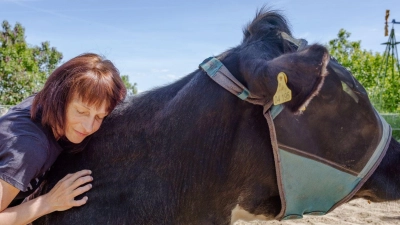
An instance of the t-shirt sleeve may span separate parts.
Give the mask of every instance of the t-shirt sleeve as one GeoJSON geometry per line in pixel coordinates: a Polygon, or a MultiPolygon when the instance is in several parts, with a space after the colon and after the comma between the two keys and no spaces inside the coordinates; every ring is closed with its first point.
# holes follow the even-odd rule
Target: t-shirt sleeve
{"type": "Polygon", "coordinates": [[[20,135],[22,136],[12,137],[2,141],[4,143],[0,143],[0,178],[22,191],[24,192],[29,190],[29,184],[34,178],[38,177],[47,157],[47,149],[45,144],[36,137],[32,136],[20,135]]]}

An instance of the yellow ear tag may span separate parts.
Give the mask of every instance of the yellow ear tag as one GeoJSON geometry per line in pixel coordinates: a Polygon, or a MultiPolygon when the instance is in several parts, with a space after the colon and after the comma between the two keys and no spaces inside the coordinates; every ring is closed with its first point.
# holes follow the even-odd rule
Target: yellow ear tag
{"type": "Polygon", "coordinates": [[[277,77],[278,83],[277,91],[276,92],[273,98],[273,101],[274,105],[278,105],[289,101],[292,99],[292,94],[291,90],[287,87],[286,82],[287,84],[287,77],[285,73],[284,72],[280,72],[277,77]]]}

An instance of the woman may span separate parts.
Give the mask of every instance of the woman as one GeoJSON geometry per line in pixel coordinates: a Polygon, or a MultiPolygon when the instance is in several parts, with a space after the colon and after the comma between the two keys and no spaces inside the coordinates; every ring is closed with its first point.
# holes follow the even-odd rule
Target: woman
{"type": "Polygon", "coordinates": [[[61,211],[85,204],[89,200],[86,196],[77,200],[73,199],[77,196],[86,192],[92,188],[90,183],[93,179],[89,170],[83,170],[66,176],[48,193],[31,200],[21,203],[23,199],[32,193],[40,184],[44,176],[61,151],[78,151],[84,148],[89,136],[98,130],[104,118],[125,98],[126,90],[118,71],[112,63],[95,54],[88,53],[78,56],[68,61],[55,70],[49,77],[41,91],[23,101],[18,105],[10,109],[7,114],[0,118],[0,224],[27,224],[44,215],[56,211],[61,211]]]}

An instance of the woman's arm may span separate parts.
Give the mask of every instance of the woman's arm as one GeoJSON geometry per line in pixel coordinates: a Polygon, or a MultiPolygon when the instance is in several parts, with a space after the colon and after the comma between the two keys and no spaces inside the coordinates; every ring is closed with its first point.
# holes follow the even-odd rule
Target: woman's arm
{"type": "Polygon", "coordinates": [[[18,224],[24,225],[29,223],[44,215],[48,214],[55,211],[63,211],[75,207],[84,205],[87,201],[88,198],[86,196],[79,200],[74,200],[75,197],[86,192],[92,188],[91,184],[86,184],[94,179],[90,176],[91,171],[87,170],[83,170],[73,174],[69,174],[59,181],[50,192],[29,201],[13,207],[7,208],[11,202],[19,192],[17,188],[0,179],[0,225],[7,225],[11,224],[20,225],[18,224]],[[81,185],[85,186],[80,187],[81,185]]]}

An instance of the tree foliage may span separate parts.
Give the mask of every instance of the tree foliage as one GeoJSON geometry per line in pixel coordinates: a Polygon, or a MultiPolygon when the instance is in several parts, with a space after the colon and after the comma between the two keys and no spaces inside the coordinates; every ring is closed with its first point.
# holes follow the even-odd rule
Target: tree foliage
{"type": "MultiPolygon", "coordinates": [[[[384,113],[400,113],[400,73],[394,63],[386,63],[386,57],[384,58],[381,54],[361,49],[361,41],[349,41],[348,39],[351,34],[343,29],[338,32],[338,37],[330,41],[327,46],[332,56],[338,60],[343,66],[347,68],[366,89],[372,102],[379,112],[384,113]],[[385,67],[387,64],[387,70],[385,67]]],[[[387,62],[393,62],[390,55],[387,62]]]]}
{"type": "Polygon", "coordinates": [[[53,47],[50,47],[49,42],[42,42],[40,46],[30,46],[26,43],[25,36],[25,29],[18,23],[16,23],[13,29],[7,21],[3,21],[0,33],[0,105],[13,105],[18,103],[25,98],[35,92],[40,90],[45,82],[48,76],[56,67],[62,58],[62,54],[53,47]]]}
{"type": "Polygon", "coordinates": [[[129,82],[129,78],[128,75],[122,75],[121,77],[123,82],[124,82],[125,85],[127,90],[127,95],[130,96],[137,94],[137,83],[132,84],[129,82]]]}
{"type": "MultiPolygon", "coordinates": [[[[40,46],[31,46],[25,42],[25,29],[18,23],[16,23],[13,29],[7,21],[3,21],[0,33],[0,105],[15,105],[33,93],[39,91],[43,86],[47,78],[60,62],[62,58],[62,53],[58,52],[55,47],[50,47],[49,42],[42,42],[40,46]]],[[[130,84],[128,75],[122,75],[122,79],[127,88],[128,95],[133,95],[137,93],[136,83],[130,84]]]]}

